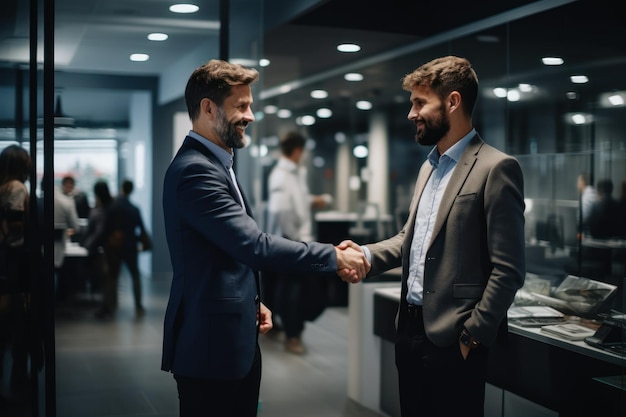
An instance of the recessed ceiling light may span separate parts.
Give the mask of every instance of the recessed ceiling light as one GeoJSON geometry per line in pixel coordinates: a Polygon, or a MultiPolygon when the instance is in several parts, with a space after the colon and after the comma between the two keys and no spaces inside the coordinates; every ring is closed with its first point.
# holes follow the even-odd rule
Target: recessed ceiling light
{"type": "Polygon", "coordinates": [[[296,123],[300,125],[309,126],[313,125],[316,121],[315,117],[314,117],[310,115],[305,115],[298,118],[297,117],[296,123]]]}
{"type": "Polygon", "coordinates": [[[566,97],[571,100],[573,100],[577,98],[577,93],[572,91],[566,93],[566,97]]]}
{"type": "Polygon", "coordinates": [[[259,61],[259,65],[262,67],[266,67],[270,65],[270,60],[268,59],[260,59],[259,61]]]}
{"type": "Polygon", "coordinates": [[[368,101],[364,100],[361,100],[356,102],[356,107],[361,110],[370,110],[372,107],[372,103],[368,101]]]}
{"type": "Polygon", "coordinates": [[[507,91],[507,100],[511,102],[516,102],[520,100],[521,96],[519,90],[515,89],[512,89],[507,91]]]}
{"type": "Polygon", "coordinates": [[[266,105],[264,108],[264,112],[267,114],[274,114],[278,111],[278,107],[274,105],[266,105]]]}
{"type": "Polygon", "coordinates": [[[164,33],[150,33],[147,37],[149,40],[154,41],[164,41],[168,39],[168,35],[164,33]]]}
{"type": "Polygon", "coordinates": [[[176,13],[193,13],[197,12],[200,8],[196,5],[192,4],[174,4],[169,7],[169,11],[176,13]]]}
{"type": "Polygon", "coordinates": [[[561,65],[565,62],[562,58],[558,57],[544,57],[543,59],[542,57],[542,62],[544,65],[551,66],[556,66],[561,65]]]}
{"type": "Polygon", "coordinates": [[[358,73],[347,73],[344,75],[344,79],[348,81],[362,81],[364,77],[363,76],[362,74],[358,73]]]}
{"type": "Polygon", "coordinates": [[[530,92],[533,90],[533,86],[530,84],[524,83],[520,83],[518,86],[519,90],[522,92],[530,92]]]}
{"type": "Polygon", "coordinates": [[[285,119],[291,117],[292,113],[290,110],[286,109],[279,109],[276,114],[280,118],[285,119]]]}
{"type": "Polygon", "coordinates": [[[319,89],[317,90],[312,90],[310,94],[311,97],[317,99],[323,99],[328,97],[328,92],[324,90],[319,89]]]}
{"type": "Polygon", "coordinates": [[[337,46],[337,50],[341,52],[351,53],[360,51],[361,47],[359,45],[350,43],[343,43],[345,44],[340,44],[337,46]]]}
{"type": "Polygon", "coordinates": [[[585,124],[585,123],[587,119],[585,115],[580,113],[575,114],[571,115],[571,119],[574,124],[578,125],[585,124]]]}
{"type": "Polygon", "coordinates": [[[368,155],[368,149],[366,146],[362,145],[358,145],[353,148],[353,155],[357,158],[361,159],[367,157],[368,155]]]}
{"type": "Polygon", "coordinates": [[[325,108],[321,108],[316,111],[316,115],[320,118],[330,118],[332,115],[333,114],[331,109],[325,108]]]}
{"type": "Polygon", "coordinates": [[[503,98],[506,97],[507,93],[507,91],[506,89],[501,87],[496,87],[498,88],[494,88],[493,91],[494,95],[499,98],[503,98]]]}
{"type": "Polygon", "coordinates": [[[149,56],[148,54],[140,53],[135,53],[130,55],[130,60],[136,62],[143,62],[149,60],[149,56]]]}
{"type": "Polygon", "coordinates": [[[619,106],[624,105],[625,102],[623,97],[619,94],[615,94],[608,97],[609,102],[614,106],[619,106]]]}
{"type": "Polygon", "coordinates": [[[571,82],[577,84],[583,84],[588,82],[589,81],[588,77],[587,77],[583,75],[575,75],[570,77],[571,82]]]}

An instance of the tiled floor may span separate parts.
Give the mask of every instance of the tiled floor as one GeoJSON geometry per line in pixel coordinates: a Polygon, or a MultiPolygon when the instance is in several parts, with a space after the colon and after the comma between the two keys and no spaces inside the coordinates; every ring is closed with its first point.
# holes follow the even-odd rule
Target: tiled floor
{"type": "MultiPolygon", "coordinates": [[[[122,279],[120,285],[120,306],[116,318],[111,321],[98,321],[93,317],[94,303],[84,299],[72,308],[59,311],[57,315],[56,337],[57,379],[56,393],[58,417],[178,417],[178,403],[175,383],[171,375],[160,370],[162,322],[169,286],[168,279],[157,280],[147,277],[143,279],[147,315],[140,320],[135,319],[131,301],[129,279],[122,279]]],[[[275,337],[262,336],[263,373],[259,416],[264,417],[381,417],[347,398],[347,337],[348,319],[346,307],[328,308],[314,323],[308,323],[304,335],[304,342],[308,349],[306,355],[296,356],[285,352],[281,341],[275,337]]]]}

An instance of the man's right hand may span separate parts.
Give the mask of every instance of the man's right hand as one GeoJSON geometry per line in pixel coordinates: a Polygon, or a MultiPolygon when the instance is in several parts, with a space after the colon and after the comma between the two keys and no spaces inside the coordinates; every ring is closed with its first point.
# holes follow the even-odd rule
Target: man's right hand
{"type": "Polygon", "coordinates": [[[338,270],[337,273],[344,282],[357,283],[364,279],[371,267],[359,245],[351,241],[344,241],[335,247],[337,255],[338,270]]]}

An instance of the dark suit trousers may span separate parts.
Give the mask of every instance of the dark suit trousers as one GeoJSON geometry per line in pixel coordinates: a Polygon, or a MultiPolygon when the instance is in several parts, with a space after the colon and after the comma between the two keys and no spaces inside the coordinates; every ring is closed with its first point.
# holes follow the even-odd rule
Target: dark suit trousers
{"type": "Polygon", "coordinates": [[[409,319],[403,322],[403,327],[398,329],[398,339],[395,346],[399,383],[400,408],[402,417],[447,417],[451,416],[480,417],[484,416],[484,401],[488,350],[482,346],[471,351],[464,361],[458,343],[448,347],[439,347],[430,342],[425,335],[421,307],[401,314],[409,314],[409,319]]]}
{"type": "Polygon", "coordinates": [[[241,380],[216,380],[189,378],[175,375],[179,397],[180,417],[256,417],[257,414],[261,375],[261,356],[258,344],[251,372],[241,380]]]}

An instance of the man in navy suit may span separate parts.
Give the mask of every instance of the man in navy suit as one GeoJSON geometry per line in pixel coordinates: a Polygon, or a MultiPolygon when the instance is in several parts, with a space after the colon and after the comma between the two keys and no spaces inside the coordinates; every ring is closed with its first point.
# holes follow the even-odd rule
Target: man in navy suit
{"type": "Polygon", "coordinates": [[[173,270],[173,277],[164,325],[162,369],[173,373],[178,389],[181,417],[216,416],[256,417],[261,375],[261,360],[257,336],[272,329],[271,313],[260,300],[258,270],[299,273],[340,273],[345,281],[356,282],[366,274],[369,264],[361,251],[348,248],[342,250],[330,244],[296,242],[260,231],[251,214],[251,207],[239,187],[232,169],[233,149],[244,147],[246,126],[255,120],[251,107],[253,101],[250,85],[258,79],[258,71],[219,60],[212,60],[193,71],[187,83],[185,97],[192,128],[167,170],[164,182],[163,203],[166,234],[173,270]]]}

